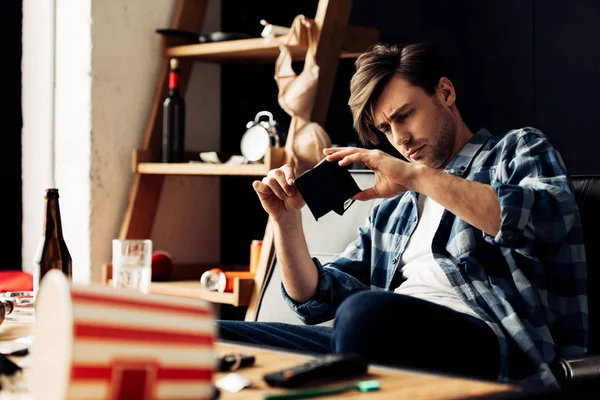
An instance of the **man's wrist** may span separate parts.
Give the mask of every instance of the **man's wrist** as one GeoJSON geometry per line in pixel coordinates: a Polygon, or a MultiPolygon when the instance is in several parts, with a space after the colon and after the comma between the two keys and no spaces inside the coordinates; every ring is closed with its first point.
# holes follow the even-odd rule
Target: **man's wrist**
{"type": "Polygon", "coordinates": [[[408,189],[420,193],[426,191],[427,184],[431,182],[439,172],[435,169],[425,165],[418,164],[410,166],[414,168],[412,168],[411,175],[408,182],[408,189]]]}
{"type": "Polygon", "coordinates": [[[301,221],[301,211],[300,210],[292,212],[285,213],[285,214],[273,219],[274,224],[280,229],[282,230],[294,228],[300,225],[301,221]]]}

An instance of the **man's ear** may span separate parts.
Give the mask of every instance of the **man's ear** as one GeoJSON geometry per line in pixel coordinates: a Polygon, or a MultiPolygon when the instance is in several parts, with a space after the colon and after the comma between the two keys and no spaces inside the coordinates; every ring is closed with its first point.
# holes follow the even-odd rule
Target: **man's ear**
{"type": "Polygon", "coordinates": [[[438,94],[440,97],[440,101],[444,104],[450,107],[455,104],[456,100],[456,93],[453,85],[451,81],[445,77],[441,77],[438,86],[438,94]]]}

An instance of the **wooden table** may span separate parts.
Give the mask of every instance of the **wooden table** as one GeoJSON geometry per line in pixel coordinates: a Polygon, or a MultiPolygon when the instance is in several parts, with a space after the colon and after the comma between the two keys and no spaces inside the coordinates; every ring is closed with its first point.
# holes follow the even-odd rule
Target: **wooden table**
{"type": "MultiPolygon", "coordinates": [[[[479,381],[447,376],[443,376],[413,371],[374,366],[370,366],[366,376],[344,381],[346,382],[375,379],[380,382],[381,387],[379,391],[361,393],[357,391],[325,397],[321,399],[332,398],[341,399],[345,398],[379,400],[394,399],[426,399],[430,400],[441,399],[455,399],[478,398],[495,395],[510,396],[520,393],[520,387],[493,382],[479,381]]],[[[230,343],[219,342],[216,346],[217,354],[222,355],[230,353],[241,353],[254,355],[256,359],[255,366],[235,371],[250,380],[253,384],[237,393],[233,393],[221,390],[220,400],[230,400],[262,399],[265,393],[283,392],[283,389],[270,388],[262,379],[263,374],[291,366],[297,365],[310,359],[309,355],[278,350],[230,343]]],[[[25,323],[9,323],[5,321],[0,328],[0,346],[5,345],[8,341],[32,335],[32,325],[25,323]]],[[[3,390],[0,393],[0,400],[33,400],[33,396],[28,393],[11,394],[3,390]]],[[[23,357],[9,357],[18,364],[24,361],[23,357]]],[[[218,372],[215,376],[215,381],[228,374],[218,372]]],[[[25,378],[27,381],[27,367],[24,367],[25,378]]],[[[345,382],[337,381],[335,385],[345,382]]]]}
{"type": "MultiPolygon", "coordinates": [[[[382,367],[370,366],[367,376],[352,379],[345,382],[374,379],[379,381],[381,387],[380,391],[366,392],[362,393],[357,391],[320,398],[342,399],[346,398],[371,400],[426,399],[430,400],[441,399],[455,399],[478,398],[495,395],[507,395],[516,394],[520,391],[519,387],[500,383],[474,380],[382,367]]],[[[221,390],[221,399],[228,400],[261,399],[265,393],[275,393],[285,391],[281,389],[270,388],[261,378],[265,373],[296,365],[306,361],[311,357],[305,355],[276,350],[226,343],[219,343],[217,347],[218,354],[236,353],[253,354],[256,358],[255,366],[235,371],[252,382],[252,386],[244,389],[237,393],[232,393],[221,390]]],[[[227,373],[218,373],[216,379],[223,377],[227,373]]],[[[343,382],[335,382],[336,386],[343,382]]]]}

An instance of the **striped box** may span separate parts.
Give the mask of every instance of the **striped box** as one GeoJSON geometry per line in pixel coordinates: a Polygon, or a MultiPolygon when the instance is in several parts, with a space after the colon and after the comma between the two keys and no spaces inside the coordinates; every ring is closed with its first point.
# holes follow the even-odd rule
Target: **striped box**
{"type": "Polygon", "coordinates": [[[158,400],[209,399],[213,397],[213,376],[216,365],[215,343],[216,329],[214,325],[215,313],[213,305],[205,301],[153,294],[143,294],[130,290],[117,290],[101,285],[78,285],[70,283],[61,272],[53,270],[46,274],[40,285],[36,306],[35,338],[32,348],[32,380],[35,399],[61,400],[65,399],[92,400],[158,400]]]}

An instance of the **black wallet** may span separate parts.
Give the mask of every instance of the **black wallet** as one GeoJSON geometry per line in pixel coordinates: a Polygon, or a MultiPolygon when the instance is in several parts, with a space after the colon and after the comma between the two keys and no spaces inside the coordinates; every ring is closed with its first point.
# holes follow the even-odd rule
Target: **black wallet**
{"type": "Polygon", "coordinates": [[[340,216],[349,208],[354,201],[351,198],[362,191],[352,176],[348,169],[339,165],[337,161],[333,162],[328,162],[325,157],[313,168],[305,172],[295,180],[295,186],[302,196],[311,212],[316,220],[333,210],[340,216]]]}

